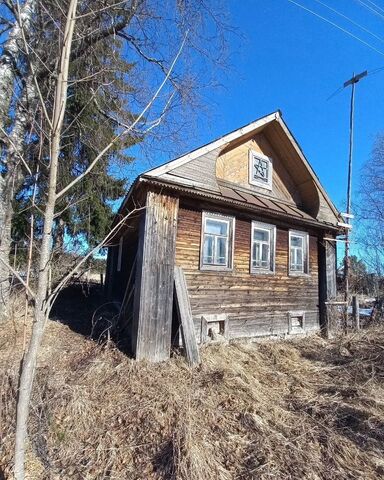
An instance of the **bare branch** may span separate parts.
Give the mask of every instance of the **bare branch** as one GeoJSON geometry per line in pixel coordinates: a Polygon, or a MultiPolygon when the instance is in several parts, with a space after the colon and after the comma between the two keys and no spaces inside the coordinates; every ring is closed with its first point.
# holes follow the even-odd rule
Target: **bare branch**
{"type": "Polygon", "coordinates": [[[132,216],[132,215],[145,209],[147,207],[139,207],[131,211],[120,220],[111,230],[104,238],[100,243],[84,256],[81,260],[60,282],[53,291],[50,296],[48,301],[49,305],[52,305],[57,297],[57,296],[64,286],[79,269],[92,255],[105,246],[105,245],[114,235],[128,218],[132,216]]]}
{"type": "Polygon", "coordinates": [[[63,195],[86,176],[94,167],[101,158],[110,150],[117,140],[124,136],[128,134],[143,117],[153,104],[157,98],[167,82],[181,54],[185,44],[188,35],[188,31],[187,31],[182,42],[178,51],[173,61],[167,74],[154,94],[151,99],[146,106],[135,120],[130,126],[126,126],[125,130],[119,134],[117,134],[107,146],[98,154],[85,171],[71,182],[59,192],[56,195],[56,199],[60,198],[63,195]]]}
{"type": "Polygon", "coordinates": [[[25,288],[32,298],[35,298],[35,294],[30,288],[27,284],[22,278],[19,274],[9,263],[5,262],[1,256],[0,257],[0,262],[2,262],[7,269],[16,277],[25,288]]]}

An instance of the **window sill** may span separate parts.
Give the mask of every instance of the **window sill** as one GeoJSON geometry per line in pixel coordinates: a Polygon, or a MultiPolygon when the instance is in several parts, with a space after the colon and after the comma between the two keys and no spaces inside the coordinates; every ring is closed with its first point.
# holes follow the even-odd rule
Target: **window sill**
{"type": "Polygon", "coordinates": [[[272,185],[266,184],[267,183],[258,182],[253,180],[249,180],[249,184],[253,186],[255,186],[261,188],[265,190],[272,191],[272,185]]]}
{"type": "Polygon", "coordinates": [[[311,275],[310,273],[294,272],[289,271],[288,274],[288,276],[295,277],[309,277],[307,278],[311,277],[311,275]]]}
{"type": "Polygon", "coordinates": [[[255,276],[268,275],[275,275],[275,271],[265,270],[252,270],[251,268],[250,273],[250,274],[255,276]]]}
{"type": "Polygon", "coordinates": [[[230,267],[225,267],[214,265],[211,266],[207,265],[201,265],[199,270],[201,271],[210,272],[232,272],[234,268],[230,267]]]}

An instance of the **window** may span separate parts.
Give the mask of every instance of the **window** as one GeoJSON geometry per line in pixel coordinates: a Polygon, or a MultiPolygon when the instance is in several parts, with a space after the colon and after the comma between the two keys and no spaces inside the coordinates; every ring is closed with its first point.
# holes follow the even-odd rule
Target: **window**
{"type": "Polygon", "coordinates": [[[251,242],[251,273],[273,273],[274,271],[275,247],[276,227],[273,225],[252,221],[251,242]]]}
{"type": "Polygon", "coordinates": [[[301,311],[296,311],[294,312],[288,312],[288,333],[290,334],[299,333],[303,333],[305,329],[305,312],[301,311]]]}
{"type": "Polygon", "coordinates": [[[304,232],[290,231],[289,234],[289,268],[290,274],[305,274],[309,273],[308,262],[308,234],[304,232]]]}
{"type": "Polygon", "coordinates": [[[249,183],[272,191],[272,176],[273,170],[272,159],[260,153],[250,150],[249,153],[249,183]]]}
{"type": "Polygon", "coordinates": [[[222,269],[227,270],[232,268],[232,257],[234,222],[234,218],[220,215],[203,212],[202,246],[201,261],[201,268],[206,269],[222,269]]]}

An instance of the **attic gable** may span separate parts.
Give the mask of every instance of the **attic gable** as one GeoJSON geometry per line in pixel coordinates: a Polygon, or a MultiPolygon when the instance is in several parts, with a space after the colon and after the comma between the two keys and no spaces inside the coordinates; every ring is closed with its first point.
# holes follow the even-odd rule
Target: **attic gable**
{"type": "Polygon", "coordinates": [[[251,123],[175,160],[147,172],[144,176],[149,177],[214,193],[220,193],[222,186],[227,183],[241,189],[246,189],[259,195],[277,199],[300,208],[317,220],[337,224],[339,213],[327,195],[296,141],[282,119],[280,112],[275,112],[251,123]],[[273,176],[270,188],[261,188],[259,184],[252,185],[249,180],[249,154],[251,150],[273,160],[273,176]]]}

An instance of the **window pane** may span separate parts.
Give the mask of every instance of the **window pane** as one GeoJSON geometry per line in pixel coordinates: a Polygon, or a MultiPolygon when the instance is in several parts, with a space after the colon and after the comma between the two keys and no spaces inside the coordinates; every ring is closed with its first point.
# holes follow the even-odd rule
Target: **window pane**
{"type": "Polygon", "coordinates": [[[291,270],[295,271],[296,269],[296,250],[295,248],[291,248],[291,254],[290,252],[291,260],[291,264],[290,266],[291,270]]]}
{"type": "Polygon", "coordinates": [[[261,258],[263,263],[263,266],[267,266],[269,262],[269,245],[267,244],[263,244],[262,247],[262,254],[261,258]]]}
{"type": "Polygon", "coordinates": [[[205,233],[210,233],[210,234],[226,236],[228,235],[228,224],[225,222],[219,220],[211,219],[207,219],[206,222],[205,233]]]}
{"type": "Polygon", "coordinates": [[[204,236],[203,257],[203,263],[206,264],[212,264],[213,262],[213,237],[208,235],[204,236]]]}
{"type": "Polygon", "coordinates": [[[253,163],[254,169],[254,178],[259,179],[266,181],[268,181],[268,176],[269,162],[263,159],[255,158],[254,159],[254,165],[253,163]]]}
{"type": "Polygon", "coordinates": [[[303,237],[299,236],[291,236],[291,246],[296,247],[302,247],[303,245],[303,237]]]}
{"type": "Polygon", "coordinates": [[[226,247],[227,243],[227,238],[223,237],[218,237],[217,240],[217,249],[216,256],[217,254],[216,263],[222,265],[226,265],[227,263],[226,247]]]}
{"type": "Polygon", "coordinates": [[[255,262],[255,266],[260,267],[261,265],[261,251],[260,244],[256,242],[255,244],[254,242],[254,249],[255,253],[254,258],[255,262]]]}
{"type": "Polygon", "coordinates": [[[254,229],[254,240],[256,241],[260,241],[269,242],[269,231],[265,230],[254,229]]]}
{"type": "Polygon", "coordinates": [[[252,260],[255,261],[257,257],[257,253],[258,245],[259,244],[253,243],[252,250],[252,260]]]}
{"type": "Polygon", "coordinates": [[[298,266],[299,269],[302,269],[303,263],[303,253],[302,249],[297,249],[297,255],[296,262],[298,266]]]}

